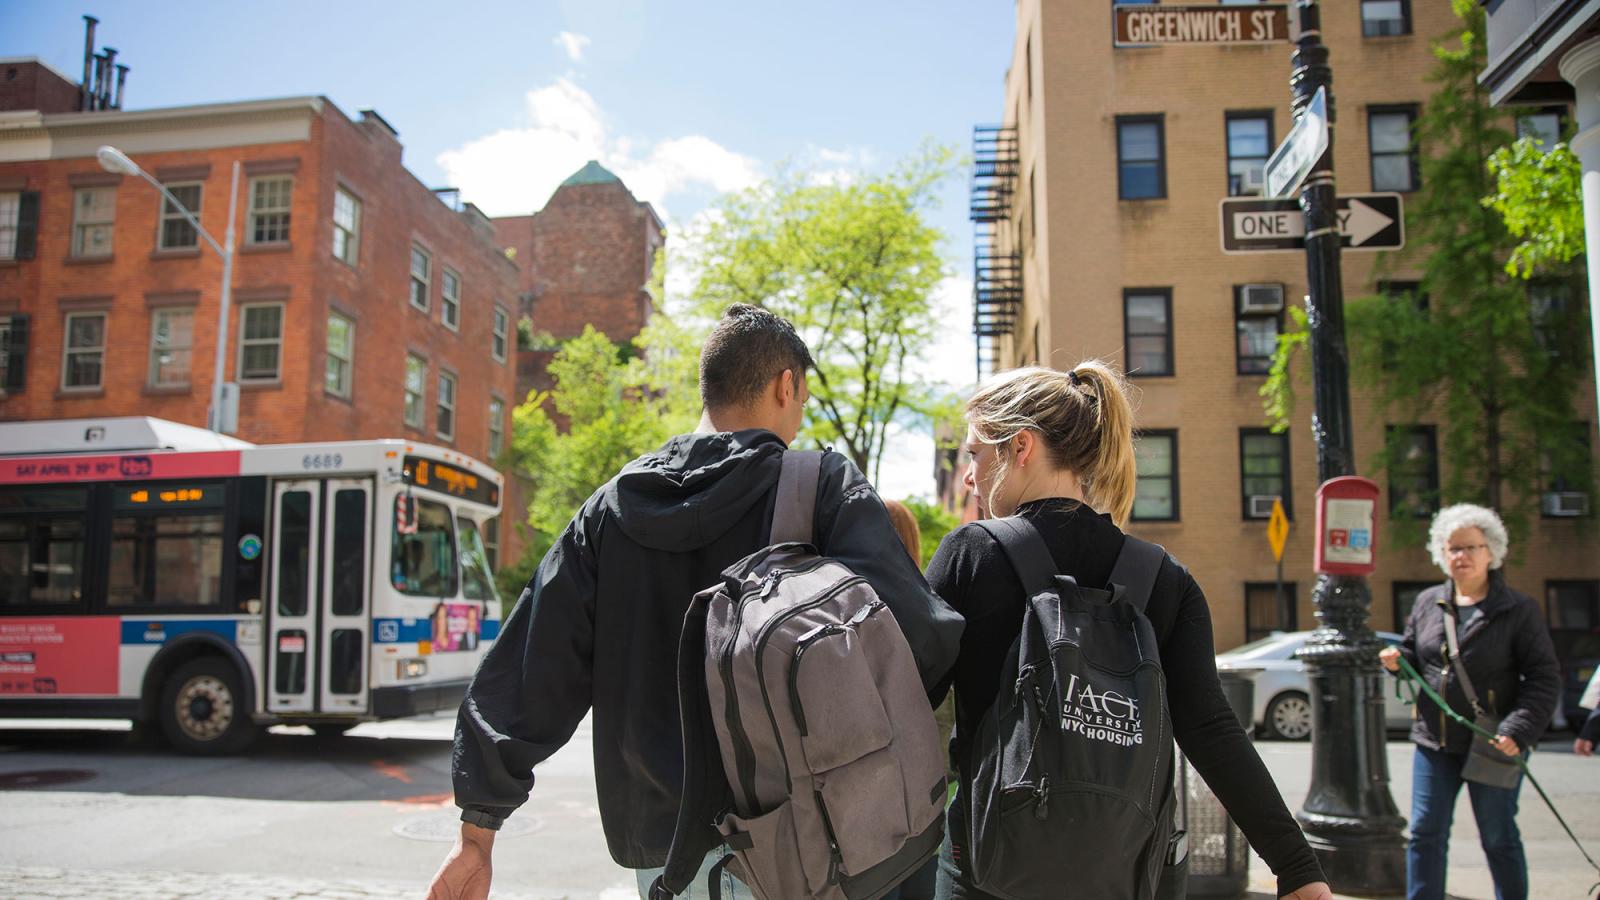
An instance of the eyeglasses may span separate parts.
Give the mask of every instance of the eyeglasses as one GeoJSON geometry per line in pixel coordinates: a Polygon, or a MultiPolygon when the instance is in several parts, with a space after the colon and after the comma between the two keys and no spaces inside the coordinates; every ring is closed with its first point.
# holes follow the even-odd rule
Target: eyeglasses
{"type": "Polygon", "coordinates": [[[1488,549],[1488,544],[1481,544],[1461,545],[1452,545],[1447,547],[1447,556],[1453,556],[1471,554],[1477,551],[1488,549]]]}

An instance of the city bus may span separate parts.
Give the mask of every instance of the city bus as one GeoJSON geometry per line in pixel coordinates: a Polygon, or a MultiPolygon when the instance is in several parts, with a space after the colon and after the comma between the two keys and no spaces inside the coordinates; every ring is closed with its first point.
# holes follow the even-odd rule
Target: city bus
{"type": "Polygon", "coordinates": [[[307,725],[320,734],[339,734],[358,723],[455,708],[480,658],[499,633],[501,612],[484,541],[485,528],[500,511],[502,479],[490,466],[449,449],[398,439],[258,446],[178,423],[137,418],[0,423],[0,717],[116,717],[155,727],[180,751],[198,754],[237,752],[269,724],[307,725]]]}

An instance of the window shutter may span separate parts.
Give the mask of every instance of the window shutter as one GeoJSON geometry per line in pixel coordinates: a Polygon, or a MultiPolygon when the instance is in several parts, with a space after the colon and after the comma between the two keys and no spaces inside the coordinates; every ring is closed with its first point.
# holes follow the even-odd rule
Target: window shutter
{"type": "Polygon", "coordinates": [[[29,336],[29,316],[25,314],[15,314],[10,317],[9,337],[6,342],[7,360],[8,364],[3,374],[5,390],[12,392],[22,390],[25,386],[26,361],[29,336]]]}
{"type": "Polygon", "coordinates": [[[19,260],[34,259],[36,251],[36,238],[38,229],[39,207],[39,192],[21,192],[19,199],[19,213],[16,237],[15,258],[19,260]]]}

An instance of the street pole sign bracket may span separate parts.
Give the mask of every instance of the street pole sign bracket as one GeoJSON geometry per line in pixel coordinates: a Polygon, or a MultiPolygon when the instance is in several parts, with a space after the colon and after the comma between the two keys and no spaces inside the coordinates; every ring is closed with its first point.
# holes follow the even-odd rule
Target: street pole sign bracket
{"type": "Polygon", "coordinates": [[[1326,89],[1319,87],[1311,102],[1305,108],[1284,140],[1269,158],[1265,166],[1264,177],[1267,196],[1277,198],[1289,197],[1299,188],[1312,169],[1329,149],[1329,127],[1327,110],[1326,89]]]}
{"type": "MultiPolygon", "coordinates": [[[[1278,251],[1303,251],[1305,247],[1305,229],[1304,214],[1297,200],[1289,198],[1236,197],[1223,199],[1219,205],[1222,251],[1231,254],[1278,251]]],[[[1405,245],[1403,198],[1395,192],[1338,196],[1336,203],[1342,247],[1348,250],[1397,250],[1405,245]]]]}

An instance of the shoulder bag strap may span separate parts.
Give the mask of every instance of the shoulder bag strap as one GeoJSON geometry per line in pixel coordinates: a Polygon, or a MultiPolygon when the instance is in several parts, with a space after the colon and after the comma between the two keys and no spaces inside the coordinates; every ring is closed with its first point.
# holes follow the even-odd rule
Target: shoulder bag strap
{"type": "Polygon", "coordinates": [[[1057,573],[1056,566],[1047,546],[1034,526],[1023,519],[1014,516],[1000,519],[980,520],[975,523],[991,534],[1001,546],[1005,554],[1030,597],[1052,587],[1057,573]]]}
{"type": "Polygon", "coordinates": [[[1453,581],[1447,583],[1445,596],[1440,601],[1444,616],[1445,643],[1449,660],[1476,715],[1482,715],[1484,711],[1465,668],[1460,658],[1454,597],[1453,581]]]}
{"type": "Polygon", "coordinates": [[[1108,582],[1123,587],[1123,599],[1130,603],[1140,614],[1144,612],[1152,594],[1154,583],[1167,553],[1162,546],[1136,538],[1131,535],[1125,535],[1125,539],[1108,582]]]}
{"type": "Polygon", "coordinates": [[[785,450],[782,455],[782,462],[771,529],[768,544],[776,544],[789,542],[814,543],[813,522],[823,451],[805,451],[785,450]]]}

